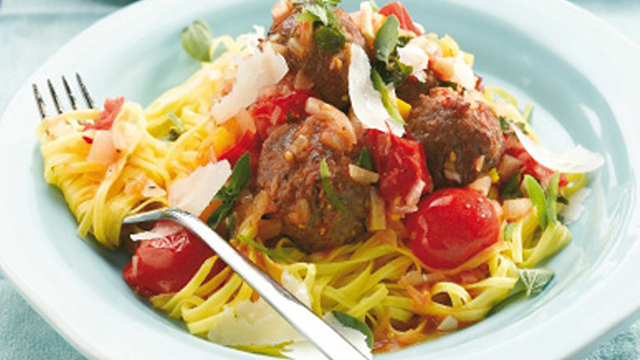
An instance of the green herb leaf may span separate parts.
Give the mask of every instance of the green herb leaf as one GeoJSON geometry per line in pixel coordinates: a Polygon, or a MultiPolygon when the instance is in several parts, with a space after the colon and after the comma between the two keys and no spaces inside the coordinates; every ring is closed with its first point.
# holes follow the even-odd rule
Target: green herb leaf
{"type": "Polygon", "coordinates": [[[385,108],[393,120],[402,125],[406,125],[405,121],[400,114],[397,104],[397,102],[393,99],[384,82],[377,71],[373,68],[371,76],[374,88],[381,94],[382,101],[385,108]]]}
{"type": "Polygon", "coordinates": [[[380,8],[376,2],[375,0],[369,0],[369,4],[371,5],[373,11],[375,12],[379,12],[380,8]]]}
{"type": "Polygon", "coordinates": [[[547,224],[546,211],[546,205],[545,196],[542,188],[536,179],[529,175],[525,175],[524,181],[524,185],[526,189],[528,197],[532,200],[532,202],[537,214],[539,224],[542,229],[545,229],[547,224]]]}
{"type": "Polygon", "coordinates": [[[168,116],[173,125],[166,136],[162,138],[162,140],[171,141],[175,141],[186,131],[181,121],[175,115],[172,111],[168,111],[168,116]]]}
{"type": "Polygon", "coordinates": [[[337,209],[344,213],[348,212],[346,208],[343,204],[338,197],[335,191],[333,184],[331,180],[331,174],[328,167],[326,159],[322,159],[320,165],[320,172],[322,184],[327,197],[332,205],[337,209]]]}
{"type": "Polygon", "coordinates": [[[251,169],[249,153],[247,152],[240,158],[234,167],[232,173],[226,186],[223,186],[214,197],[215,200],[219,200],[222,202],[210,216],[207,221],[208,225],[214,229],[226,218],[231,214],[240,193],[246,188],[250,181],[251,177],[251,169]]]}
{"type": "Polygon", "coordinates": [[[515,229],[516,225],[516,223],[508,223],[505,228],[504,232],[504,236],[503,240],[506,241],[507,241],[510,239],[514,229],[515,229]]]}
{"type": "Polygon", "coordinates": [[[518,272],[520,280],[525,287],[525,295],[528,297],[540,293],[550,282],[553,278],[555,274],[553,270],[545,268],[537,268],[535,269],[518,269],[518,272]]]}
{"type": "Polygon", "coordinates": [[[550,283],[554,276],[554,271],[546,268],[538,268],[536,269],[518,269],[519,280],[506,298],[493,306],[487,315],[488,316],[492,315],[516,300],[521,298],[524,296],[529,297],[537,294],[543,291],[546,286],[550,283]]]}
{"type": "Polygon", "coordinates": [[[288,253],[284,251],[278,251],[268,248],[261,244],[257,242],[253,239],[241,234],[237,236],[239,240],[251,246],[264,253],[270,257],[277,260],[284,261],[288,260],[288,253]]]}
{"type": "Polygon", "coordinates": [[[558,221],[558,199],[559,185],[560,173],[556,172],[550,180],[546,192],[546,210],[547,218],[550,224],[555,225],[558,221]]]}
{"type": "Polygon", "coordinates": [[[213,40],[211,30],[205,21],[195,20],[190,26],[183,29],[181,36],[181,43],[185,51],[193,58],[202,62],[211,62],[211,56],[210,50],[213,40]]]}
{"type": "Polygon", "coordinates": [[[310,4],[305,7],[306,12],[310,13],[316,20],[322,22],[325,26],[329,26],[329,19],[327,13],[327,9],[317,4],[310,4]]]}
{"type": "Polygon", "coordinates": [[[504,200],[518,198],[524,197],[520,190],[520,181],[521,183],[520,177],[522,172],[523,171],[519,170],[511,176],[511,177],[505,185],[501,192],[501,196],[504,200]]]}
{"type": "Polygon", "coordinates": [[[397,56],[391,55],[388,65],[378,60],[374,61],[373,68],[379,73],[385,84],[392,84],[395,86],[403,82],[412,74],[413,68],[400,62],[397,56]]]}
{"type": "Polygon", "coordinates": [[[314,31],[313,36],[314,41],[317,46],[322,50],[330,53],[334,53],[343,48],[346,43],[346,38],[343,32],[335,29],[335,28],[323,25],[321,25],[314,31]]]}
{"type": "Polygon", "coordinates": [[[377,59],[384,62],[385,64],[389,64],[389,58],[395,50],[399,37],[399,22],[395,14],[387,17],[384,23],[378,31],[375,38],[374,43],[375,54],[377,59]]]}
{"type": "Polygon", "coordinates": [[[366,146],[365,146],[359,155],[357,162],[357,166],[364,169],[371,171],[374,171],[374,169],[372,157],[371,153],[368,147],[366,146]]]}
{"type": "Polygon", "coordinates": [[[344,326],[358,331],[365,335],[367,344],[370,349],[373,349],[374,341],[373,333],[369,327],[363,322],[358,319],[347,314],[342,312],[334,311],[332,313],[335,318],[344,326]]]}

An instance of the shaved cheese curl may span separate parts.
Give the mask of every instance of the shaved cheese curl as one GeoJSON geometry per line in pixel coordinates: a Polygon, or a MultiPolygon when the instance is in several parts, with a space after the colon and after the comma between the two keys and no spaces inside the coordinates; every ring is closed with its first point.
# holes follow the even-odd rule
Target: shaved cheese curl
{"type": "Polygon", "coordinates": [[[211,110],[214,117],[218,123],[223,123],[230,119],[243,109],[254,103],[258,96],[260,90],[266,87],[275,85],[282,80],[289,70],[286,61],[282,55],[276,53],[270,45],[266,43],[263,50],[240,60],[238,64],[236,79],[231,92],[224,97],[217,103],[214,104],[211,110]]]}
{"type": "Polygon", "coordinates": [[[348,77],[349,85],[349,95],[354,112],[357,118],[361,121],[365,128],[370,128],[389,133],[389,128],[395,136],[401,136],[405,133],[403,126],[392,120],[389,114],[383,104],[381,94],[374,88],[370,77],[371,73],[371,67],[369,63],[369,59],[363,49],[356,45],[350,44],[350,50],[351,56],[350,60],[348,77]]]}
{"type": "Polygon", "coordinates": [[[168,199],[170,207],[177,207],[198,217],[217,193],[224,185],[231,174],[231,164],[226,160],[215,163],[210,163],[205,166],[198,167],[195,171],[185,178],[180,179],[171,184],[168,189],[168,199]]]}
{"type": "Polygon", "coordinates": [[[604,158],[599,154],[588,151],[579,145],[570,150],[560,154],[556,154],[540,145],[535,142],[521,131],[517,126],[510,127],[516,134],[521,143],[529,154],[539,163],[547,168],[569,174],[590,172],[596,170],[604,164],[604,158]]]}

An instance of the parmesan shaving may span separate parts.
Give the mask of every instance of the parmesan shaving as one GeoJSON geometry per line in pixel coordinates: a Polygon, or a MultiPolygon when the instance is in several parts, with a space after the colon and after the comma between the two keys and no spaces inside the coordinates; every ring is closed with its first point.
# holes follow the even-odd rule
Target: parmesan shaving
{"type": "Polygon", "coordinates": [[[386,132],[390,131],[397,136],[401,136],[405,133],[403,126],[392,120],[389,114],[383,104],[381,94],[374,89],[370,76],[371,74],[371,67],[369,63],[369,59],[363,49],[351,43],[350,48],[351,57],[349,67],[348,82],[349,80],[349,95],[355,115],[362,123],[365,128],[371,128],[386,132]]]}
{"type": "Polygon", "coordinates": [[[205,166],[201,166],[185,178],[180,179],[172,183],[168,189],[168,201],[170,207],[177,207],[198,217],[207,206],[211,200],[227,181],[231,174],[231,164],[226,160],[215,163],[210,163],[205,166]]]}
{"type": "Polygon", "coordinates": [[[589,151],[583,148],[579,145],[568,151],[561,154],[556,154],[537,143],[527,136],[516,126],[510,126],[516,134],[521,143],[529,154],[539,163],[547,168],[567,174],[584,173],[590,172],[596,170],[604,164],[604,159],[601,155],[589,151]]]}
{"type": "Polygon", "coordinates": [[[253,54],[240,60],[237,66],[237,73],[234,85],[230,93],[225,96],[218,102],[213,105],[211,110],[214,117],[219,124],[223,123],[235,116],[238,112],[247,107],[255,102],[261,89],[277,84],[289,71],[286,61],[282,55],[276,53],[268,43],[265,43],[263,51],[257,51],[253,54]]]}

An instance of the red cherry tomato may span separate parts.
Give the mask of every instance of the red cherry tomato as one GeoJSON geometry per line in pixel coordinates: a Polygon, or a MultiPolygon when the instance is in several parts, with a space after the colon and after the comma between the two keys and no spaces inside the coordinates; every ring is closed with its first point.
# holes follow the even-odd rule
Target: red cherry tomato
{"type": "Polygon", "coordinates": [[[256,168],[258,159],[260,154],[261,144],[255,132],[245,131],[236,144],[224,152],[219,156],[218,160],[228,160],[233,168],[237,162],[246,152],[250,152],[250,158],[252,169],[256,168]]]}
{"type": "MultiPolygon", "coordinates": [[[[141,296],[148,297],[159,294],[176,292],[183,288],[196,273],[204,261],[214,255],[213,251],[197,237],[182,229],[174,234],[162,238],[150,240],[143,240],[135,252],[130,262],[123,271],[123,276],[126,282],[141,296]]],[[[217,273],[224,266],[222,262],[216,262],[211,274],[217,273]]]]}
{"type": "Polygon", "coordinates": [[[104,111],[100,115],[99,119],[93,124],[87,124],[83,130],[109,130],[120,112],[125,101],[124,97],[120,97],[115,99],[106,99],[104,105],[104,111]]]}
{"type": "Polygon", "coordinates": [[[286,93],[273,95],[257,101],[251,106],[249,110],[255,121],[258,133],[262,139],[266,139],[269,129],[274,126],[284,123],[293,119],[303,118],[308,116],[305,110],[307,99],[310,97],[315,97],[315,93],[310,90],[301,89],[286,93]]]}
{"type": "Polygon", "coordinates": [[[403,4],[399,2],[391,2],[380,9],[379,13],[386,16],[395,15],[399,22],[400,28],[414,32],[417,35],[421,35],[422,33],[420,29],[415,25],[410,16],[407,10],[403,4]]]}
{"type": "Polygon", "coordinates": [[[444,270],[453,269],[461,265],[484,249],[497,242],[500,225],[493,205],[486,197],[473,190],[457,188],[449,188],[436,191],[427,197],[420,203],[418,211],[406,217],[405,225],[411,239],[411,248],[415,255],[426,265],[431,268],[444,270]]]}
{"type": "Polygon", "coordinates": [[[370,147],[375,165],[380,177],[379,185],[381,197],[396,210],[405,209],[397,212],[411,212],[410,209],[415,209],[422,195],[433,190],[433,184],[426,165],[426,159],[423,146],[417,141],[401,138],[390,133],[369,129],[365,136],[365,142],[370,147]],[[416,189],[421,190],[416,193],[416,189]]]}

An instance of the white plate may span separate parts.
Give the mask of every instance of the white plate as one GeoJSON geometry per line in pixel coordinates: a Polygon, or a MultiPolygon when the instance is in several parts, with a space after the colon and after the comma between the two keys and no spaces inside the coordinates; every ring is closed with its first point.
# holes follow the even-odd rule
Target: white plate
{"type": "MultiPolygon", "coordinates": [[[[640,246],[636,244],[640,230],[640,210],[637,199],[639,172],[631,164],[640,165],[638,98],[640,50],[620,34],[587,13],[567,3],[552,0],[426,1],[405,1],[415,19],[432,31],[451,34],[465,49],[476,54],[476,68],[487,84],[500,84],[536,105],[535,126],[545,142],[556,150],[567,148],[574,141],[603,154],[608,162],[592,182],[594,193],[581,220],[572,226],[574,241],[547,265],[557,270],[556,280],[544,293],[532,300],[514,304],[481,323],[442,338],[392,354],[380,355],[380,359],[558,359],[574,356],[640,310],[640,246]]],[[[189,335],[182,326],[157,313],[130,291],[119,275],[125,260],[75,236],[76,223],[58,192],[42,180],[42,161],[34,132],[39,120],[30,89],[31,83],[45,84],[45,79],[81,72],[96,99],[123,94],[128,98],[146,104],[170,87],[178,84],[198,67],[179,49],[179,30],[198,17],[209,21],[216,34],[246,32],[254,22],[269,26],[270,1],[211,1],[147,0],[133,5],[105,19],[77,37],[35,73],[14,98],[0,122],[0,163],[3,173],[0,188],[0,265],[28,301],[79,350],[94,359],[260,359],[264,357],[221,347],[189,335]]]]}

